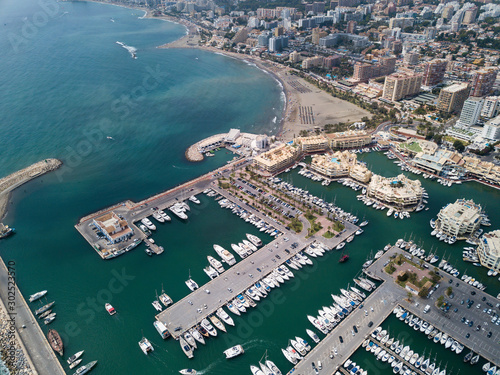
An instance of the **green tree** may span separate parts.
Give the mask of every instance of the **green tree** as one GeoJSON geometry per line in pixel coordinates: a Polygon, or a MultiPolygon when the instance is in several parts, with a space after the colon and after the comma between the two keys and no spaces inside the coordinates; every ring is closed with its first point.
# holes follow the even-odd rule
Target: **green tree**
{"type": "Polygon", "coordinates": [[[453,144],[453,146],[456,150],[460,152],[464,151],[465,147],[465,146],[460,140],[456,140],[453,144]]]}

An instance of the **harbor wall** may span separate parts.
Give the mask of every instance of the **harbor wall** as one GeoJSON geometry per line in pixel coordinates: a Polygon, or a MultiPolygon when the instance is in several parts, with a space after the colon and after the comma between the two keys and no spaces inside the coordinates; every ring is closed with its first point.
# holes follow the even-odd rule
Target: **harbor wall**
{"type": "Polygon", "coordinates": [[[4,217],[7,212],[7,205],[10,193],[11,192],[20,186],[35,178],[53,170],[58,169],[63,163],[57,159],[45,159],[30,166],[0,179],[0,220],[4,217]]]}

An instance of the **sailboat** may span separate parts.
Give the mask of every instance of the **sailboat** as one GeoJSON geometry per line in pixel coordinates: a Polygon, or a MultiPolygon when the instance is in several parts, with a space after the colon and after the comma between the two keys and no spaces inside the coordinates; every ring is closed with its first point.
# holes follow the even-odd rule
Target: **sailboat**
{"type": "Polygon", "coordinates": [[[161,305],[158,300],[158,298],[159,298],[156,290],[155,289],[156,298],[152,303],[153,307],[158,311],[161,312],[163,309],[161,305]]]}

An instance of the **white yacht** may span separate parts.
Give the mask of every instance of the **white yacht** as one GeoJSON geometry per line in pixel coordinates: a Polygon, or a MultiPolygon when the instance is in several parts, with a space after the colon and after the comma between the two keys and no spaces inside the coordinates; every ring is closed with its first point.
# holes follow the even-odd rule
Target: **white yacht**
{"type": "Polygon", "coordinates": [[[240,345],[236,345],[224,351],[225,356],[226,354],[226,359],[229,359],[237,356],[244,353],[244,350],[242,346],[240,345]]]}
{"type": "Polygon", "coordinates": [[[265,375],[258,367],[251,365],[250,368],[253,375],[265,375]]]}
{"type": "Polygon", "coordinates": [[[200,204],[201,203],[198,198],[195,198],[197,197],[193,195],[189,197],[189,201],[190,201],[196,204],[200,204]]]}
{"type": "Polygon", "coordinates": [[[170,216],[166,214],[163,210],[159,210],[157,211],[160,215],[166,222],[170,222],[171,220],[170,216]]]}
{"type": "Polygon", "coordinates": [[[217,253],[222,259],[225,262],[230,266],[234,265],[236,262],[236,261],[233,255],[228,251],[222,247],[216,244],[214,244],[213,247],[214,249],[217,253]]]}
{"type": "Polygon", "coordinates": [[[181,219],[186,220],[188,219],[188,216],[186,215],[184,207],[182,206],[178,203],[177,203],[172,206],[168,209],[181,219]]]}
{"type": "Polygon", "coordinates": [[[225,271],[221,262],[214,258],[210,256],[207,256],[207,258],[210,264],[219,274],[225,271]]]}
{"type": "Polygon", "coordinates": [[[212,336],[217,336],[217,332],[215,329],[206,318],[201,321],[201,326],[212,336]]]}
{"type": "Polygon", "coordinates": [[[185,337],[181,336],[179,338],[180,345],[183,351],[186,355],[190,359],[194,357],[193,350],[191,347],[184,338],[185,337]]]}
{"type": "Polygon", "coordinates": [[[203,269],[203,270],[207,275],[211,279],[213,279],[219,276],[219,274],[212,266],[208,266],[203,269]]]}
{"type": "Polygon", "coordinates": [[[247,233],[246,235],[249,241],[253,243],[256,246],[261,246],[262,244],[262,242],[257,236],[250,234],[247,233]]]}
{"type": "Polygon", "coordinates": [[[281,370],[280,372],[279,368],[274,364],[275,363],[269,360],[267,360],[266,359],[265,364],[275,375],[282,375],[281,370]]]}
{"type": "Polygon", "coordinates": [[[216,315],[225,322],[225,323],[230,325],[233,326],[235,325],[234,321],[225,311],[222,307],[216,311],[216,315]]]}
{"type": "Polygon", "coordinates": [[[165,222],[165,219],[158,213],[160,212],[154,211],[152,215],[158,222],[163,223],[165,222]]]}
{"type": "Polygon", "coordinates": [[[141,221],[149,230],[156,230],[156,226],[147,218],[142,218],[141,221]]]}

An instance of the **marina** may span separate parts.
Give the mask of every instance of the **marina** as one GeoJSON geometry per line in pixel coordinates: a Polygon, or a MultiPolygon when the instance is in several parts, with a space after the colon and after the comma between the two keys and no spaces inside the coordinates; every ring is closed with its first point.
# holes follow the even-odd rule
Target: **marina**
{"type": "MultiPolygon", "coordinates": [[[[500,350],[496,344],[496,340],[500,339],[500,328],[496,326],[490,326],[492,332],[492,340],[483,335],[470,340],[465,339],[465,330],[460,320],[441,313],[436,307],[430,307],[426,313],[422,303],[410,303],[406,300],[407,294],[405,290],[394,284],[393,280],[386,274],[380,271],[381,266],[394,254],[401,251],[398,247],[393,247],[366,270],[383,278],[382,284],[363,301],[363,310],[372,312],[366,313],[359,308],[347,317],[302,360],[289,373],[297,372],[305,374],[309,373],[313,363],[321,362],[328,373],[332,374],[340,368],[344,363],[361,345],[375,328],[380,326],[393,310],[400,306],[410,313],[437,328],[465,347],[464,353],[474,350],[485,360],[496,365],[500,354],[500,350]],[[343,355],[331,358],[330,354],[334,349],[343,355]],[[350,327],[357,326],[358,331],[355,335],[350,327]]],[[[453,281],[449,284],[457,285],[457,294],[454,298],[460,299],[470,295],[471,287],[453,276],[445,276],[441,283],[448,284],[448,279],[453,281]]],[[[431,305],[436,302],[437,297],[433,296],[425,302],[431,305]]],[[[486,294],[476,294],[478,299],[487,298],[492,299],[486,294]]],[[[420,370],[413,368],[417,373],[424,374],[420,370]]]]}

